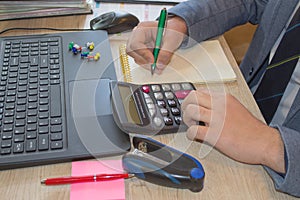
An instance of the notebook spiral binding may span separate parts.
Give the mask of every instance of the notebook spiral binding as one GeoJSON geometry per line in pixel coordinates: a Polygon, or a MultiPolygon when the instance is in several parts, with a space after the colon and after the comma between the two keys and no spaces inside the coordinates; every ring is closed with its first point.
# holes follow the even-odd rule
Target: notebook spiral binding
{"type": "Polygon", "coordinates": [[[128,60],[128,56],[126,52],[126,44],[121,44],[119,47],[119,52],[121,64],[122,72],[124,77],[124,81],[127,82],[132,82],[132,78],[130,65],[128,60]]]}

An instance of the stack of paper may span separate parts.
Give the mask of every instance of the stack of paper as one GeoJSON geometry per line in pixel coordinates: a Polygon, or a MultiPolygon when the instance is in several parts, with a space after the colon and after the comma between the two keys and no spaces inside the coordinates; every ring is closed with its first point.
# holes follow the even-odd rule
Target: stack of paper
{"type": "Polygon", "coordinates": [[[25,18],[40,17],[52,16],[81,14],[85,14],[92,13],[92,11],[89,4],[86,3],[86,0],[59,0],[61,1],[55,0],[19,0],[15,1],[1,1],[0,8],[0,20],[17,19],[25,18]]]}

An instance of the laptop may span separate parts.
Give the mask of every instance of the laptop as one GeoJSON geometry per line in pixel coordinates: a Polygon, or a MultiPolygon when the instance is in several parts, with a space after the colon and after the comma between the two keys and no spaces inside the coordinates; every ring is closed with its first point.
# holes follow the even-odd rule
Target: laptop
{"type": "Polygon", "coordinates": [[[69,161],[118,155],[126,153],[130,148],[130,142],[129,135],[120,130],[113,119],[110,98],[110,80],[117,80],[108,36],[105,31],[83,31],[79,32],[70,32],[20,36],[14,37],[0,37],[0,61],[1,65],[0,96],[0,169],[8,169],[56,163],[69,161]],[[94,49],[90,51],[86,45],[94,42],[94,49]],[[77,51],[70,50],[73,44],[77,45],[77,51]],[[88,52],[85,56],[81,56],[81,52],[88,52]],[[94,57],[99,52],[101,57],[94,57]]]}

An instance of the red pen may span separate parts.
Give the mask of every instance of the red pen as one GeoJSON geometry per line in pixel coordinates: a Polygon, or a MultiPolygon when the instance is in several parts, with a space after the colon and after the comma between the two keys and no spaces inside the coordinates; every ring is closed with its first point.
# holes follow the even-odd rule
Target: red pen
{"type": "Polygon", "coordinates": [[[68,184],[77,183],[90,182],[105,181],[121,179],[123,178],[124,179],[130,178],[134,176],[133,174],[124,173],[122,174],[99,174],[84,176],[72,176],[68,177],[50,178],[41,180],[41,184],[48,185],[53,185],[68,184]]]}

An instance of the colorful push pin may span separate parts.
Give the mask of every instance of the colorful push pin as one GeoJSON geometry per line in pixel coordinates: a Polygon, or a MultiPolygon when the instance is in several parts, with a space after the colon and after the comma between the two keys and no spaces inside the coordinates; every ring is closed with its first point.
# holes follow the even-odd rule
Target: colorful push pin
{"type": "Polygon", "coordinates": [[[100,53],[96,53],[95,57],[94,55],[94,60],[96,61],[100,59],[100,53]]]}
{"type": "Polygon", "coordinates": [[[69,47],[70,52],[71,51],[74,45],[74,42],[70,42],[68,47],[69,47]]]}
{"type": "Polygon", "coordinates": [[[87,42],[87,45],[86,43],[87,48],[91,51],[93,50],[95,45],[94,44],[93,42],[87,42]]]}
{"type": "Polygon", "coordinates": [[[77,54],[77,53],[82,51],[82,47],[77,44],[74,44],[72,48],[72,52],[75,54],[77,54]]]}
{"type": "Polygon", "coordinates": [[[96,53],[93,57],[93,55],[88,55],[87,58],[88,60],[92,60],[93,58],[94,61],[98,61],[100,57],[100,53],[96,53]]]}
{"type": "Polygon", "coordinates": [[[91,53],[87,52],[82,52],[81,54],[81,58],[88,57],[88,55],[91,53]]]}

